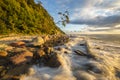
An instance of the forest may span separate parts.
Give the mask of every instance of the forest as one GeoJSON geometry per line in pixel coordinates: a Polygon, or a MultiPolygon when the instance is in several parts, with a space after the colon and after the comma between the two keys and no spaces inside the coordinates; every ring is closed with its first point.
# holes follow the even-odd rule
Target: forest
{"type": "Polygon", "coordinates": [[[35,3],[34,0],[0,0],[0,32],[1,36],[3,34],[28,34],[32,35],[37,34],[54,34],[63,33],[56,25],[54,22],[54,20],[44,8],[40,2],[39,3],[35,3]]]}

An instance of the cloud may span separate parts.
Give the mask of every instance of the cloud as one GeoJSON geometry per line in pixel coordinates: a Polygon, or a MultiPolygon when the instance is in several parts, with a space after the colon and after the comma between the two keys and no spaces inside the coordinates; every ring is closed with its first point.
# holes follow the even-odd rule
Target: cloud
{"type": "Polygon", "coordinates": [[[104,4],[103,2],[99,7],[109,9],[115,9],[120,8],[119,6],[120,4],[120,0],[104,0],[104,4]]]}
{"type": "Polygon", "coordinates": [[[88,29],[88,31],[96,32],[97,31],[111,31],[111,28],[105,28],[107,27],[103,28],[98,28],[92,29],[88,29]]]}
{"type": "Polygon", "coordinates": [[[85,3],[83,7],[75,7],[73,10],[74,12],[70,18],[71,18],[71,24],[78,24],[82,25],[80,24],[85,24],[91,27],[93,26],[96,27],[112,27],[117,26],[120,22],[120,5],[119,7],[120,3],[120,0],[113,0],[115,1],[111,0],[98,0],[100,1],[96,0],[91,0],[87,1],[89,0],[85,1],[87,0],[84,1],[85,3]]]}
{"type": "Polygon", "coordinates": [[[104,17],[102,16],[98,16],[92,19],[77,19],[70,22],[72,24],[84,24],[92,26],[96,27],[94,26],[99,27],[112,27],[118,25],[120,22],[120,15],[113,15],[111,16],[104,17]]]}

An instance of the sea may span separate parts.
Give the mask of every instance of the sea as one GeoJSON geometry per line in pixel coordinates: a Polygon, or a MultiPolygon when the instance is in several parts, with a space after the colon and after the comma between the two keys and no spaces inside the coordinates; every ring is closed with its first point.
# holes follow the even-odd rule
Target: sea
{"type": "Polygon", "coordinates": [[[84,36],[96,39],[101,40],[108,42],[111,42],[120,44],[120,34],[83,34],[84,36]]]}

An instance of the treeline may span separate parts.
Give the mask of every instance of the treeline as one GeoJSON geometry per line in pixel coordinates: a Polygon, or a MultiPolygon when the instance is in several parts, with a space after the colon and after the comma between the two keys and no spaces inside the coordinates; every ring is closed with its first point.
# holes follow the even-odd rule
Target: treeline
{"type": "Polygon", "coordinates": [[[48,13],[42,6],[40,3],[35,3],[34,0],[0,0],[0,34],[13,34],[11,33],[19,34],[17,33],[24,34],[49,34],[62,33],[62,32],[54,23],[53,19],[48,13]]]}

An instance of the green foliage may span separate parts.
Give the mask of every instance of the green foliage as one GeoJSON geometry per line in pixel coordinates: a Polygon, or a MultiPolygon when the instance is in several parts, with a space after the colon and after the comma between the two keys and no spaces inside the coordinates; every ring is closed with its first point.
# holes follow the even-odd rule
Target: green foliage
{"type": "Polygon", "coordinates": [[[61,20],[57,22],[60,23],[64,26],[66,26],[67,23],[69,23],[69,13],[70,12],[66,11],[64,13],[60,12],[58,13],[60,16],[61,20]]]}
{"type": "Polygon", "coordinates": [[[35,0],[0,0],[0,34],[9,34],[13,33],[18,34],[18,33],[23,34],[51,34],[62,33],[62,32],[54,23],[52,18],[44,8],[42,7],[40,1],[37,5],[34,1],[35,0]]]}

